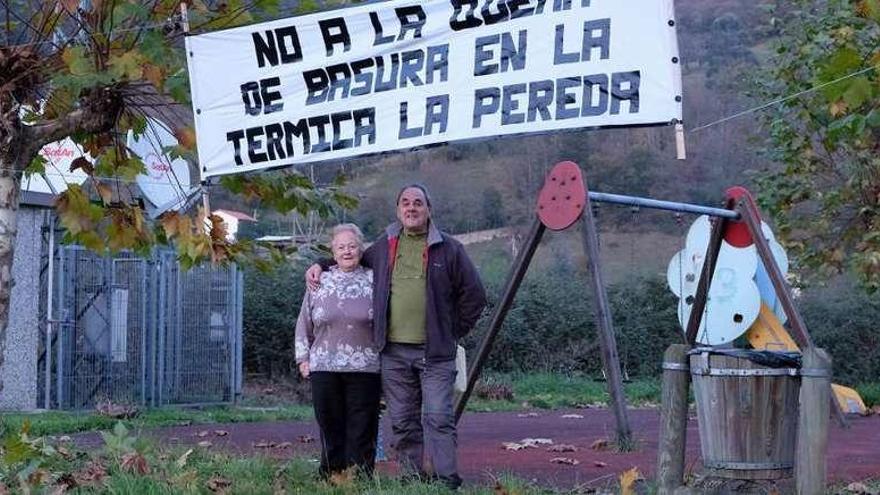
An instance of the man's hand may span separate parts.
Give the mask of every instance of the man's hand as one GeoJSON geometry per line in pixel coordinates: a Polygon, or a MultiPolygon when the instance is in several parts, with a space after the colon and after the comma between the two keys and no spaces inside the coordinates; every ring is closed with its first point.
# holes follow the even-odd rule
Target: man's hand
{"type": "Polygon", "coordinates": [[[312,264],[305,273],[305,279],[307,286],[310,291],[316,291],[320,286],[320,278],[322,271],[322,267],[318,264],[312,264]]]}
{"type": "Polygon", "coordinates": [[[310,374],[309,362],[307,361],[303,361],[305,362],[300,363],[298,367],[299,367],[299,371],[302,376],[304,379],[308,379],[310,374]]]}

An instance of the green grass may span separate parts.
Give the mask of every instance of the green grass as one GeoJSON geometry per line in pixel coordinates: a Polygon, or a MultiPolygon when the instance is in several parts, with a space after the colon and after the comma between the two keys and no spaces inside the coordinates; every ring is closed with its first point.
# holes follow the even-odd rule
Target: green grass
{"type": "Polygon", "coordinates": [[[868,408],[870,408],[876,405],[880,405],[880,382],[874,382],[870,383],[862,384],[856,386],[855,388],[859,393],[868,408]]]}
{"type": "MultiPolygon", "coordinates": [[[[577,375],[565,375],[546,373],[532,373],[530,374],[497,374],[487,376],[486,381],[496,383],[509,384],[514,394],[514,400],[486,400],[473,395],[468,405],[468,410],[477,412],[494,411],[514,411],[526,408],[549,409],[607,405],[609,401],[606,381],[597,381],[587,376],[577,375]]],[[[660,380],[650,379],[637,379],[624,384],[624,392],[629,406],[643,407],[660,403],[660,380]]]]}
{"type": "MultiPolygon", "coordinates": [[[[386,494],[440,495],[450,492],[441,485],[426,483],[404,483],[396,478],[380,475],[372,479],[348,480],[335,486],[318,479],[316,461],[300,457],[285,461],[262,456],[243,458],[201,448],[189,449],[184,447],[166,448],[141,438],[134,443],[140,448],[121,451],[105,448],[88,452],[70,452],[63,456],[56,450],[46,450],[39,441],[26,457],[0,466],[0,492],[7,488],[13,492],[50,493],[66,480],[80,480],[79,485],[64,493],[76,494],[167,495],[210,494],[222,484],[221,493],[265,495],[287,494],[344,495],[357,493],[386,494]],[[144,473],[125,468],[123,459],[136,453],[143,456],[144,473]],[[96,479],[83,477],[89,463],[97,464],[105,475],[96,479]],[[29,487],[20,486],[20,479],[29,480],[29,487]],[[39,476],[29,476],[36,471],[43,473],[39,476]]],[[[537,487],[533,484],[506,474],[487,474],[485,482],[475,486],[465,486],[459,493],[470,495],[489,495],[497,493],[496,486],[510,493],[529,495],[563,493],[537,487]]]]}
{"type": "MultiPolygon", "coordinates": [[[[289,421],[310,419],[314,416],[310,405],[289,405],[270,409],[246,408],[230,406],[214,406],[199,408],[161,408],[145,410],[135,418],[122,421],[128,427],[137,429],[197,424],[232,423],[270,421],[289,421]]],[[[0,425],[12,431],[20,430],[22,424],[26,421],[30,422],[30,431],[33,436],[57,435],[89,431],[111,429],[117,420],[91,412],[64,412],[54,411],[50,412],[29,414],[0,414],[0,425]]]]}

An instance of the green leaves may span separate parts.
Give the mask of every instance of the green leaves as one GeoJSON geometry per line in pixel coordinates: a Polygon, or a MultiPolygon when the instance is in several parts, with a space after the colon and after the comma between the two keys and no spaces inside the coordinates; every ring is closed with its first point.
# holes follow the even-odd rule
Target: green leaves
{"type": "Polygon", "coordinates": [[[130,50],[123,53],[110,55],[108,73],[116,80],[139,81],[143,75],[143,56],[136,50],[130,50]]]}
{"type": "Polygon", "coordinates": [[[818,92],[807,94],[785,106],[775,107],[764,115],[770,129],[766,152],[780,165],[758,176],[759,194],[762,207],[773,216],[781,231],[780,235],[799,266],[808,271],[801,275],[826,276],[848,269],[856,274],[868,291],[880,290],[880,269],[875,261],[880,259],[880,245],[871,234],[880,228],[880,175],[875,150],[880,148],[880,72],[866,68],[880,65],[876,47],[880,45],[880,0],[864,0],[855,5],[844,1],[830,1],[819,7],[806,0],[798,0],[797,4],[806,8],[795,10],[778,43],[775,58],[769,61],[761,79],[766,97],[797,93],[810,86],[832,82],[818,92]]]}

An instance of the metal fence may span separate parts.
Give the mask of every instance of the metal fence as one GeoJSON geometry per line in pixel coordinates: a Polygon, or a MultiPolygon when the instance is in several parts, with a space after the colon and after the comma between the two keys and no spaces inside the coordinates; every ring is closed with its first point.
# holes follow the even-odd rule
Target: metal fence
{"type": "Polygon", "coordinates": [[[225,267],[203,266],[185,270],[181,268],[172,250],[156,250],[147,259],[130,253],[102,256],[78,246],[57,244],[57,233],[46,227],[44,234],[44,265],[41,277],[41,309],[44,340],[40,357],[40,400],[45,408],[86,409],[106,400],[119,404],[134,404],[151,407],[172,404],[226,403],[235,401],[241,390],[242,336],[242,273],[234,265],[225,267]]]}

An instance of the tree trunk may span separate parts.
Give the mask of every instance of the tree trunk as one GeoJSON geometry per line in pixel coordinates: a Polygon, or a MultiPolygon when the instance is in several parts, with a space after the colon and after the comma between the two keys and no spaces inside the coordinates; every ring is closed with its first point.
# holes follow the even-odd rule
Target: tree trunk
{"type": "MultiPolygon", "coordinates": [[[[14,250],[17,231],[17,216],[19,205],[20,180],[17,172],[13,166],[0,168],[0,370],[2,370],[5,361],[6,341],[12,288],[14,284],[12,274],[14,250]]],[[[0,372],[0,393],[2,393],[4,386],[3,380],[5,373],[0,372]]],[[[0,165],[8,163],[0,159],[0,165]]]]}

